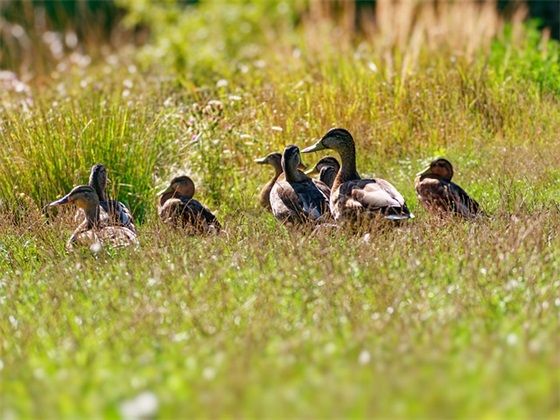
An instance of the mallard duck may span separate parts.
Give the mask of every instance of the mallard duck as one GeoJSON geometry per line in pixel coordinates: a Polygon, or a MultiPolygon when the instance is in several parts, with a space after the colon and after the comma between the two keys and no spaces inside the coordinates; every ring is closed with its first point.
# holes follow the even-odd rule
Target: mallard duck
{"type": "MultiPolygon", "coordinates": [[[[259,200],[261,206],[270,211],[272,208],[270,202],[270,193],[275,183],[279,180],[284,180],[285,178],[281,162],[282,158],[282,154],[278,152],[273,152],[262,158],[255,159],[254,161],[259,164],[266,164],[271,165],[274,169],[275,173],[271,180],[264,186],[260,193],[259,200]]],[[[300,169],[306,169],[306,165],[302,163],[297,167],[300,169]]]]}
{"type": "Polygon", "coordinates": [[[342,128],[334,128],[329,131],[314,145],[304,149],[302,153],[307,153],[327,149],[337,150],[341,158],[341,167],[332,185],[330,203],[331,212],[337,221],[352,221],[369,217],[381,215],[390,220],[401,220],[413,217],[408,208],[402,195],[387,181],[380,178],[362,179],[356,169],[356,156],[354,139],[348,131],[342,128]]]}
{"type": "Polygon", "coordinates": [[[129,228],[122,226],[107,225],[107,220],[100,220],[100,204],[98,196],[94,189],[89,186],[81,185],[74,188],[66,195],[62,198],[49,204],[50,207],[69,205],[75,205],[84,211],[85,219],[83,223],[74,231],[67,244],[68,250],[72,249],[76,246],[81,246],[100,247],[105,244],[115,247],[124,246],[138,243],[136,234],[129,228]]]}
{"type": "Polygon", "coordinates": [[[340,168],[340,164],[336,158],[329,156],[326,157],[324,157],[318,161],[314,168],[305,172],[308,175],[319,174],[319,179],[324,183],[331,189],[340,168]]]}
{"type": "Polygon", "coordinates": [[[473,199],[460,187],[451,181],[454,173],[452,165],[448,160],[441,158],[437,158],[430,163],[429,167],[417,174],[415,180],[415,188],[418,199],[424,209],[430,213],[440,215],[457,215],[468,218],[474,218],[481,214],[479,204],[473,199]]]}
{"type": "Polygon", "coordinates": [[[111,224],[124,226],[136,232],[136,230],[131,213],[127,207],[122,203],[120,201],[107,199],[105,191],[108,180],[106,167],[102,164],[95,164],[91,169],[89,181],[89,185],[94,189],[98,196],[101,208],[107,213],[111,224]]]}
{"type": "Polygon", "coordinates": [[[177,227],[182,227],[194,233],[210,233],[214,232],[219,233],[221,230],[221,225],[211,211],[198,201],[192,198],[195,193],[195,185],[191,178],[185,175],[173,178],[168,188],[161,192],[158,204],[158,213],[161,219],[166,223],[170,223],[177,227]]]}
{"type": "Polygon", "coordinates": [[[301,161],[300,151],[297,146],[292,145],[286,147],[283,153],[281,163],[285,176],[285,180],[275,183],[270,193],[270,201],[273,215],[278,219],[284,222],[295,223],[316,222],[324,220],[324,215],[329,213],[328,203],[330,192],[329,187],[320,181],[312,179],[297,169],[301,161]]]}

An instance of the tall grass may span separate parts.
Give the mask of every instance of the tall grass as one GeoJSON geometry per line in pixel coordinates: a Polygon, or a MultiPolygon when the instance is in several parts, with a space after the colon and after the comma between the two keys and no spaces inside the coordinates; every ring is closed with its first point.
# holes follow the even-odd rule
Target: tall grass
{"type": "Polygon", "coordinates": [[[17,191],[27,194],[41,206],[69,191],[74,185],[87,183],[90,168],[94,163],[102,162],[109,168],[110,188],[112,194],[130,206],[137,216],[141,217],[145,211],[145,197],[153,195],[154,184],[165,172],[164,165],[174,162],[172,158],[178,146],[169,129],[178,123],[169,121],[173,116],[160,108],[158,102],[150,104],[146,99],[154,88],[133,74],[125,74],[115,79],[112,67],[107,66],[99,70],[108,74],[105,78],[81,73],[45,88],[37,87],[22,95],[15,95],[13,101],[5,101],[2,109],[3,135],[0,139],[1,148],[11,153],[5,153],[0,157],[2,164],[0,190],[8,205],[13,195],[9,192],[17,191]]]}

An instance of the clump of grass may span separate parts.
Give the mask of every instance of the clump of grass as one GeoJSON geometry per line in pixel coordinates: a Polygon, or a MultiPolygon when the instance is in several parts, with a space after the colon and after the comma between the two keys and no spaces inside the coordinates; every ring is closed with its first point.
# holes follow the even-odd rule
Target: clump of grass
{"type": "Polygon", "coordinates": [[[60,81],[56,86],[58,91],[36,89],[32,90],[18,101],[4,102],[2,110],[3,120],[3,135],[0,141],[3,149],[12,151],[2,156],[0,191],[9,207],[13,191],[25,192],[41,206],[68,192],[76,184],[87,184],[90,168],[95,163],[104,163],[109,170],[111,194],[131,207],[137,217],[144,215],[147,202],[144,197],[153,195],[154,180],[166,173],[165,165],[176,163],[176,152],[180,146],[169,130],[179,123],[173,119],[173,113],[161,107],[158,101],[152,104],[145,102],[145,82],[130,74],[114,80],[102,81],[89,76],[81,80],[60,81]]]}

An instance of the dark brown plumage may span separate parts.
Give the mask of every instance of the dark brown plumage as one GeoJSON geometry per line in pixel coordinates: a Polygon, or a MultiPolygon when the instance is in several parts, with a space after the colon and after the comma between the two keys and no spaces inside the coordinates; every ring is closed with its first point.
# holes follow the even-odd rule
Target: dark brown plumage
{"type": "Polygon", "coordinates": [[[451,164],[448,160],[441,158],[437,158],[431,162],[428,168],[417,174],[415,181],[415,188],[417,195],[419,201],[425,210],[432,214],[441,216],[450,215],[456,215],[468,218],[474,218],[481,214],[480,207],[478,203],[473,199],[460,187],[451,181],[453,174],[453,168],[451,164]]]}
{"type": "Polygon", "coordinates": [[[94,189],[89,186],[82,185],[74,188],[65,196],[59,200],[49,204],[50,207],[69,205],[74,205],[82,209],[85,215],[85,219],[72,234],[67,244],[68,250],[72,249],[76,246],[87,246],[100,249],[104,245],[109,245],[113,247],[125,246],[138,243],[136,234],[130,229],[124,226],[116,226],[110,225],[108,219],[100,220],[100,204],[98,196],[94,189]]]}
{"type": "Polygon", "coordinates": [[[298,146],[287,146],[282,156],[282,166],[285,176],[285,180],[275,183],[270,193],[270,201],[273,215],[278,219],[284,222],[295,223],[318,222],[324,220],[324,216],[329,214],[328,202],[330,193],[329,187],[320,181],[313,180],[298,169],[301,159],[298,146]]]}
{"type": "Polygon", "coordinates": [[[341,167],[332,185],[330,201],[331,212],[337,221],[352,221],[369,217],[381,215],[388,219],[395,220],[407,219],[413,217],[408,208],[402,195],[387,181],[380,178],[362,179],[356,170],[355,143],[353,138],[347,130],[340,128],[336,128],[329,131],[314,145],[303,150],[304,153],[327,149],[337,150],[341,158],[341,167]]]}
{"type": "MultiPolygon", "coordinates": [[[[102,164],[95,164],[91,169],[89,181],[89,186],[92,187],[98,196],[101,209],[100,216],[102,220],[108,219],[108,225],[124,226],[136,233],[136,228],[134,224],[132,214],[124,204],[117,200],[107,199],[106,192],[106,188],[108,180],[106,167],[102,164]]],[[[83,219],[83,210],[79,209],[76,215],[76,220],[83,219]]]]}
{"type": "Polygon", "coordinates": [[[158,213],[161,219],[166,223],[171,223],[173,226],[183,228],[189,233],[194,234],[217,233],[221,232],[221,226],[216,217],[212,214],[210,210],[193,198],[195,191],[194,183],[190,177],[186,176],[180,176],[173,179],[167,189],[160,193],[160,197],[158,203],[158,213]]]}
{"type": "MultiPolygon", "coordinates": [[[[259,197],[259,201],[262,207],[270,211],[272,208],[270,202],[270,193],[274,185],[277,181],[281,181],[285,179],[285,177],[282,166],[281,162],[282,158],[282,154],[278,152],[273,152],[262,158],[255,159],[254,161],[259,164],[267,164],[273,167],[275,172],[273,177],[271,179],[262,189],[259,197]]],[[[306,169],[306,165],[300,162],[298,168],[302,170],[306,169]]]]}
{"type": "Polygon", "coordinates": [[[308,175],[319,174],[319,179],[330,188],[331,188],[338,173],[340,169],[340,164],[336,158],[330,156],[326,156],[319,160],[313,169],[305,172],[308,175]]]}

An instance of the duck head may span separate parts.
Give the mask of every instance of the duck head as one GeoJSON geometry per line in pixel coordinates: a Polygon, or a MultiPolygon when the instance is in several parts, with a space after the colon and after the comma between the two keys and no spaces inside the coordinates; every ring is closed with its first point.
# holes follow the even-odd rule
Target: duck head
{"type": "Polygon", "coordinates": [[[163,191],[158,194],[163,197],[169,195],[171,196],[167,198],[177,197],[178,198],[190,200],[194,196],[195,192],[195,187],[194,183],[191,178],[185,175],[184,175],[173,178],[169,186],[163,191]]]}
{"type": "Polygon", "coordinates": [[[99,205],[99,200],[97,195],[95,191],[92,187],[84,185],[79,186],[75,187],[66,195],[62,198],[56,201],[52,202],[47,206],[51,207],[69,205],[75,205],[85,210],[89,207],[99,205]]]}
{"type": "Polygon", "coordinates": [[[67,195],[56,201],[50,203],[47,207],[55,207],[69,205],[74,205],[84,210],[89,229],[99,221],[99,199],[97,194],[91,186],[81,185],[80,186],[74,187],[67,195]]]}
{"type": "Polygon", "coordinates": [[[305,172],[307,174],[318,174],[322,171],[328,168],[333,168],[335,172],[338,172],[340,168],[340,164],[336,158],[330,156],[326,156],[319,160],[315,166],[315,167],[305,172]]]}
{"type": "Polygon", "coordinates": [[[330,149],[335,150],[339,152],[346,149],[354,149],[354,140],[352,136],[347,129],[340,128],[333,128],[326,133],[315,145],[305,148],[301,153],[306,153],[313,152],[326,149],[330,149]]]}
{"type": "Polygon", "coordinates": [[[273,152],[262,158],[254,159],[254,163],[255,162],[259,164],[268,164],[274,167],[281,167],[281,164],[282,154],[278,152],[273,152]]]}
{"type": "Polygon", "coordinates": [[[301,164],[301,158],[300,151],[298,147],[294,145],[288,145],[283,152],[281,164],[287,179],[289,178],[289,175],[297,174],[298,168],[301,164]]]}
{"type": "MultiPolygon", "coordinates": [[[[254,162],[261,164],[268,164],[272,166],[281,172],[283,171],[281,164],[282,158],[282,154],[278,152],[273,152],[262,158],[255,159],[254,162]]],[[[307,165],[300,161],[299,166],[298,164],[298,169],[303,170],[307,169],[307,165]]]]}
{"type": "Polygon", "coordinates": [[[276,175],[280,175],[283,171],[281,164],[282,157],[281,153],[275,152],[273,152],[262,158],[255,159],[254,162],[258,163],[259,164],[266,164],[270,165],[274,168],[276,175]]]}
{"type": "Polygon", "coordinates": [[[437,158],[433,160],[427,168],[417,174],[418,177],[427,176],[434,176],[450,182],[454,174],[452,165],[447,159],[441,158],[437,158]]]}

